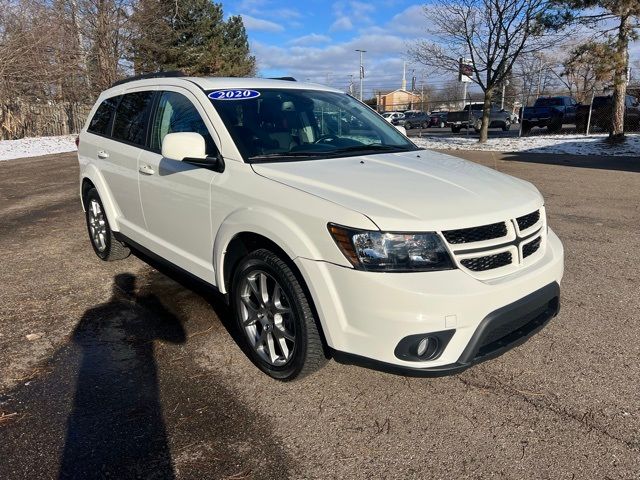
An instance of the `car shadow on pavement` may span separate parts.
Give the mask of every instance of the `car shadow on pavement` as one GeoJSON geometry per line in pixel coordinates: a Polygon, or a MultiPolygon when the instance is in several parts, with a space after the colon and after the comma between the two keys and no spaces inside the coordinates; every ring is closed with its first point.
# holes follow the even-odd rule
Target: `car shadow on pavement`
{"type": "Polygon", "coordinates": [[[505,153],[503,159],[507,161],[513,161],[527,163],[534,163],[550,165],[558,165],[582,168],[622,171],[640,173],[640,163],[636,157],[630,156],[579,155],[564,154],[544,153],[543,149],[538,149],[532,152],[523,151],[521,152],[505,153]]]}
{"type": "Polygon", "coordinates": [[[136,279],[133,274],[118,274],[114,280],[112,296],[109,301],[85,312],[72,334],[72,341],[79,348],[81,356],[72,411],[68,417],[66,437],[58,478],[175,478],[159,396],[158,376],[154,350],[155,340],[173,343],[185,343],[186,335],[179,319],[162,305],[155,295],[136,296],[136,279]]]}

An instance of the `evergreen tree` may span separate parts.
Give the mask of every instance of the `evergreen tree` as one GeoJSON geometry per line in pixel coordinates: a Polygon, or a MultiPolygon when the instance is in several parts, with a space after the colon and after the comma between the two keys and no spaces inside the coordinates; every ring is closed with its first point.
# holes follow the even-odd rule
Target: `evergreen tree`
{"type": "Polygon", "coordinates": [[[132,22],[135,33],[132,42],[132,58],[136,74],[164,70],[181,70],[190,75],[213,76],[248,76],[255,72],[255,58],[250,55],[247,36],[241,17],[234,16],[225,21],[221,5],[205,0],[141,0],[132,17],[132,22]]]}

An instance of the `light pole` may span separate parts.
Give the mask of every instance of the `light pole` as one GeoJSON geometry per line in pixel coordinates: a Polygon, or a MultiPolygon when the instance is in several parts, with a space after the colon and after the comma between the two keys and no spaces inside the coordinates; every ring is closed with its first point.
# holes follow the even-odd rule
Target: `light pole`
{"type": "Polygon", "coordinates": [[[366,51],[367,50],[356,49],[355,51],[360,53],[360,89],[359,100],[362,101],[363,99],[363,88],[364,70],[363,59],[363,55],[366,51]]]}

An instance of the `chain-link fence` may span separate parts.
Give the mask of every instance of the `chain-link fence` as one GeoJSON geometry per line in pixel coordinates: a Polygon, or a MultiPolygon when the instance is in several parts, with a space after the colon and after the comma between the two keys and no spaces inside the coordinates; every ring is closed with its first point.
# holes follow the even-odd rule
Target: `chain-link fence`
{"type": "MultiPolygon", "coordinates": [[[[504,96],[498,95],[494,100],[490,116],[490,135],[496,131],[512,131],[508,135],[524,136],[537,135],[579,135],[606,134],[611,130],[613,118],[613,99],[611,94],[591,91],[574,91],[563,91],[524,93],[512,92],[504,96]]],[[[402,125],[408,122],[412,128],[444,128],[451,129],[453,133],[479,131],[482,114],[483,94],[479,92],[469,93],[466,98],[454,97],[429,98],[408,92],[401,92],[405,98],[387,98],[379,94],[368,102],[373,108],[396,124],[402,125]]],[[[632,85],[628,89],[625,104],[624,129],[627,133],[640,133],[640,88],[632,85]]]]}

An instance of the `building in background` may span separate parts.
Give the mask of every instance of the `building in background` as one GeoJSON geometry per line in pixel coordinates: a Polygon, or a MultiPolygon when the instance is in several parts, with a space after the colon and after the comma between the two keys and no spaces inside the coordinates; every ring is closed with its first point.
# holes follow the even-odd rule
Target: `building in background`
{"type": "Polygon", "coordinates": [[[416,110],[421,109],[422,103],[422,99],[420,95],[409,91],[405,89],[401,88],[387,93],[379,92],[377,94],[377,106],[379,112],[397,111],[416,110]]]}

